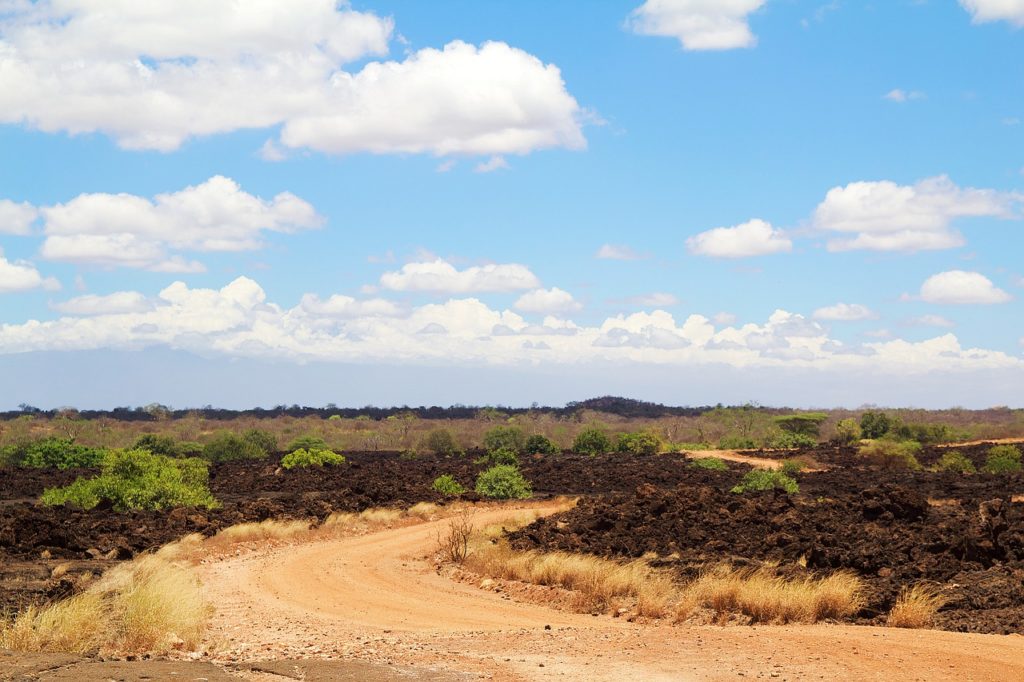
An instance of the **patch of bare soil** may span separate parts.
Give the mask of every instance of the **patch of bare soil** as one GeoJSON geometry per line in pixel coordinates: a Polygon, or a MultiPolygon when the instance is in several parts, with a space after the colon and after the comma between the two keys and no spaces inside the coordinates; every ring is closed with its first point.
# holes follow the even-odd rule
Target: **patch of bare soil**
{"type": "MultiPolygon", "coordinates": [[[[234,665],[265,657],[356,660],[409,666],[499,680],[587,679],[592,680],[731,680],[741,676],[792,680],[831,679],[905,679],[908,674],[927,680],[1018,680],[1024,673],[1024,638],[847,626],[729,627],[642,625],[604,616],[581,615],[513,601],[507,591],[482,590],[444,577],[430,558],[446,519],[367,534],[242,553],[208,561],[199,567],[207,593],[216,608],[207,645],[220,663],[234,665]]],[[[475,525],[498,522],[509,514],[507,510],[478,511],[475,525]]]]}

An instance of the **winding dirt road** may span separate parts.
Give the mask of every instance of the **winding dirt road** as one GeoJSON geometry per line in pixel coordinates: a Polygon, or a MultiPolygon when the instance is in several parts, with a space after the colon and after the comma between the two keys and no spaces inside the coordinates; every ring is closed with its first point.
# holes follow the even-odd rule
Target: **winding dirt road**
{"type": "MultiPolygon", "coordinates": [[[[430,670],[465,673],[468,679],[527,680],[719,680],[762,677],[786,680],[837,679],[963,680],[1024,680],[1024,638],[827,625],[784,627],[701,627],[636,625],[606,616],[578,615],[513,601],[506,594],[483,590],[440,576],[425,557],[433,551],[438,531],[448,528],[446,519],[359,535],[246,553],[204,563],[199,568],[209,598],[216,608],[208,644],[224,662],[277,658],[342,658],[415,666],[429,674],[430,670]]],[[[478,527],[510,517],[509,509],[490,509],[478,511],[473,521],[478,527]]],[[[551,506],[537,505],[539,513],[551,512],[551,506]]]]}

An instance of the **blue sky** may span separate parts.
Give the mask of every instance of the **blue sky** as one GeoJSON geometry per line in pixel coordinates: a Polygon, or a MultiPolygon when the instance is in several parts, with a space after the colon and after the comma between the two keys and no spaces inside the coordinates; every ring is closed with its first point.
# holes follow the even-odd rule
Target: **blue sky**
{"type": "Polygon", "coordinates": [[[797,405],[1021,405],[1018,380],[1024,377],[1024,234],[1024,0],[901,1],[679,0],[616,2],[300,2],[227,4],[138,2],[101,13],[102,3],[0,1],[0,324],[0,406],[161,402],[242,406],[279,403],[558,402],[606,392],[691,404],[746,401],[797,405]],[[291,376],[272,391],[253,391],[248,376],[291,376]],[[95,373],[102,366],[107,382],[97,393],[95,373]]]}

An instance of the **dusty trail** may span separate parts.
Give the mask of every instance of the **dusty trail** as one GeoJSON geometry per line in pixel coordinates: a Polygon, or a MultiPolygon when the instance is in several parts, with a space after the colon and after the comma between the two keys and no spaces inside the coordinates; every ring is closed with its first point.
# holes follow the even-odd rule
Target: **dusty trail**
{"type": "Polygon", "coordinates": [[[699,451],[687,451],[683,453],[690,459],[715,458],[739,463],[748,464],[755,467],[773,470],[781,469],[782,461],[773,459],[742,454],[733,450],[701,450],[699,451]]]}
{"type": "MultiPolygon", "coordinates": [[[[743,676],[794,680],[817,679],[988,680],[1024,679],[1024,638],[845,626],[727,627],[642,626],[607,617],[572,614],[512,601],[505,595],[454,582],[436,573],[424,557],[433,551],[437,531],[448,528],[446,519],[362,535],[307,543],[234,556],[200,565],[201,576],[215,611],[209,645],[220,645],[222,662],[293,657],[358,659],[464,673],[471,679],[528,680],[569,679],[610,680],[726,680],[743,676]]],[[[515,513],[505,509],[478,511],[474,524],[497,523],[515,513]]],[[[532,507],[541,513],[552,511],[550,504],[532,507]]]]}

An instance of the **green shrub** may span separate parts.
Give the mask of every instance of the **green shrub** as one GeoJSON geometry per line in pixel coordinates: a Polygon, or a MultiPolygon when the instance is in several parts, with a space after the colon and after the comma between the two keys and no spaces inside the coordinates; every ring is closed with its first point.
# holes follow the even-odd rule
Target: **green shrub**
{"type": "Polygon", "coordinates": [[[346,460],[344,456],[327,449],[298,449],[283,457],[280,464],[286,469],[291,469],[296,467],[303,468],[311,466],[323,466],[327,465],[331,466],[343,464],[346,460]]]}
{"type": "Polygon", "coordinates": [[[540,434],[535,434],[527,438],[524,449],[525,454],[542,454],[547,455],[558,454],[559,450],[555,444],[545,436],[540,434]]]}
{"type": "Polygon", "coordinates": [[[195,457],[202,456],[205,447],[200,443],[193,441],[183,441],[178,444],[179,456],[186,457],[195,457]]]}
{"type": "Polygon", "coordinates": [[[983,468],[985,472],[994,474],[1003,473],[1011,473],[1021,471],[1022,467],[1022,455],[1020,450],[1016,447],[1012,445],[1000,445],[990,448],[988,451],[985,464],[983,468]]]}
{"type": "MultiPolygon", "coordinates": [[[[267,431],[253,428],[245,431],[242,435],[242,439],[260,449],[268,456],[272,454],[276,453],[278,445],[276,436],[267,431]]],[[[292,448],[288,450],[291,451],[298,448],[292,448]]]]}
{"type": "Polygon", "coordinates": [[[267,453],[260,447],[254,443],[244,439],[236,434],[229,432],[221,432],[213,437],[203,448],[203,458],[211,462],[218,463],[237,460],[250,459],[261,459],[266,457],[267,453]]]}
{"type": "Polygon", "coordinates": [[[756,444],[753,439],[746,437],[732,435],[721,437],[718,443],[718,449],[726,450],[745,449],[752,449],[756,448],[756,444]]]}
{"type": "Polygon", "coordinates": [[[781,430],[776,430],[769,434],[765,442],[765,447],[772,449],[797,449],[807,447],[813,447],[817,445],[817,440],[813,437],[806,434],[781,430]]]}
{"type": "Polygon", "coordinates": [[[619,452],[640,455],[651,455],[656,454],[661,450],[662,442],[658,436],[650,432],[644,431],[638,431],[638,432],[618,434],[616,450],[619,452]]]}
{"type": "Polygon", "coordinates": [[[710,443],[704,442],[680,442],[671,444],[671,449],[677,451],[689,452],[698,451],[704,451],[712,449],[710,443]]]}
{"type": "Polygon", "coordinates": [[[449,456],[460,456],[464,454],[463,450],[459,447],[452,435],[447,429],[441,428],[430,431],[424,438],[422,444],[423,448],[438,455],[449,456]]]}
{"type": "Polygon", "coordinates": [[[572,449],[574,453],[581,454],[597,455],[610,452],[612,448],[612,444],[610,440],[603,430],[596,428],[588,428],[581,431],[575,438],[572,449]]]}
{"type": "Polygon", "coordinates": [[[131,449],[145,449],[152,453],[167,456],[176,457],[180,455],[180,447],[178,441],[172,436],[161,434],[145,434],[137,439],[131,449]]]}
{"type": "Polygon", "coordinates": [[[493,499],[526,499],[532,495],[532,489],[530,484],[522,475],[517,466],[510,465],[496,465],[480,473],[477,479],[475,489],[481,496],[493,499]]]}
{"type": "Polygon", "coordinates": [[[522,429],[514,426],[495,426],[487,431],[484,435],[483,440],[484,448],[489,451],[494,451],[500,449],[504,449],[511,450],[518,454],[524,453],[527,439],[525,434],[522,429]]]}
{"type": "Polygon", "coordinates": [[[806,466],[802,461],[794,459],[786,459],[781,463],[780,471],[787,476],[794,477],[802,471],[806,466]]]}
{"type": "Polygon", "coordinates": [[[446,496],[455,496],[463,494],[466,490],[452,475],[446,474],[436,478],[432,484],[432,489],[446,496]]]}
{"type": "Polygon", "coordinates": [[[860,440],[861,436],[861,428],[857,421],[851,418],[847,418],[839,421],[836,427],[836,439],[840,444],[849,445],[860,440]]]}
{"type": "Polygon", "coordinates": [[[799,486],[795,480],[780,471],[772,471],[761,469],[753,469],[746,474],[740,484],[732,488],[731,492],[740,494],[744,493],[779,489],[791,494],[799,493],[799,486]]]}
{"type": "Polygon", "coordinates": [[[872,463],[883,467],[914,470],[920,470],[921,466],[917,458],[922,448],[919,442],[911,441],[905,441],[901,442],[883,439],[878,439],[862,445],[859,449],[859,454],[867,459],[872,463]]]}
{"type": "Polygon", "coordinates": [[[17,446],[9,454],[12,463],[22,467],[37,468],[56,468],[61,469],[95,467],[101,464],[108,451],[100,448],[93,448],[74,443],[71,439],[51,437],[17,446]]]}
{"type": "Polygon", "coordinates": [[[218,506],[208,487],[208,464],[197,458],[179,459],[151,453],[146,450],[123,450],[110,452],[103,462],[100,475],[93,478],[79,478],[67,487],[46,489],[40,499],[43,504],[54,505],[69,503],[88,510],[105,500],[109,500],[117,511],[142,509],[157,510],[179,507],[202,507],[211,508],[218,506]]]}
{"type": "Polygon", "coordinates": [[[489,451],[481,457],[474,461],[477,464],[481,464],[489,466],[498,465],[509,465],[518,466],[519,462],[518,454],[512,449],[504,447],[489,451]]]}
{"type": "Polygon", "coordinates": [[[897,423],[891,427],[888,435],[895,436],[897,440],[913,440],[925,444],[930,444],[950,442],[956,439],[953,431],[947,424],[923,424],[915,423],[907,424],[897,423]]]}
{"type": "Polygon", "coordinates": [[[305,435],[294,439],[288,445],[286,449],[289,453],[300,449],[313,450],[311,449],[327,450],[329,449],[324,439],[318,436],[305,435]]]}
{"type": "Polygon", "coordinates": [[[334,414],[328,417],[328,421],[339,421],[343,418],[338,414],[334,414]]]}
{"type": "Polygon", "coordinates": [[[882,437],[888,433],[891,427],[891,420],[888,415],[883,412],[873,411],[867,411],[861,415],[860,426],[862,437],[868,439],[877,439],[882,437]]]}
{"type": "Polygon", "coordinates": [[[821,424],[829,418],[825,412],[807,412],[776,416],[772,420],[778,428],[787,433],[805,436],[816,442],[819,435],[821,424]]]}
{"type": "Polygon", "coordinates": [[[976,468],[970,459],[963,455],[960,451],[952,450],[944,453],[937,463],[936,468],[939,471],[970,474],[976,473],[976,468]]]}
{"type": "Polygon", "coordinates": [[[691,466],[704,469],[716,471],[727,471],[728,469],[726,462],[719,458],[715,457],[703,457],[692,461],[691,466]]]}

